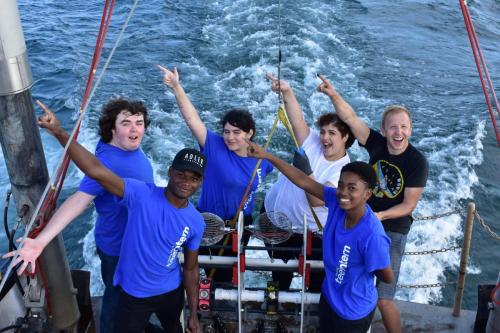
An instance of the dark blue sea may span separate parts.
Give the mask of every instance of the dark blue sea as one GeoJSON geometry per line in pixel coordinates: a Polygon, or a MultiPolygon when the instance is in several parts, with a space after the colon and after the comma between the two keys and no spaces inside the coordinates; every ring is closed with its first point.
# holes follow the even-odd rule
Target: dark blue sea
{"type": "MultiPolygon", "coordinates": [[[[414,121],[413,144],[426,154],[430,165],[430,179],[414,215],[425,216],[461,209],[461,213],[431,221],[415,222],[410,233],[407,251],[447,248],[462,242],[466,203],[474,201],[483,219],[500,234],[500,149],[497,145],[471,51],[458,1],[438,0],[341,0],[281,1],[281,11],[278,1],[240,0],[198,1],[142,0],[86,113],[79,141],[92,151],[98,139],[97,121],[101,105],[111,97],[122,96],[143,100],[151,112],[152,122],[142,145],[154,165],[156,181],[166,185],[166,169],[180,147],[196,145],[181,117],[173,96],[163,85],[156,64],[178,67],[183,85],[209,128],[218,130],[218,117],[229,107],[243,107],[249,109],[257,120],[257,141],[263,142],[270,128],[278,106],[277,98],[264,78],[266,72],[277,72],[279,43],[282,50],[282,77],[293,86],[310,125],[321,113],[333,110],[327,98],[315,91],[318,81],[316,72],[326,75],[363,118],[373,127],[378,128],[382,111],[388,104],[404,104],[411,110],[414,121]]],[[[35,84],[32,89],[33,96],[43,101],[57,113],[66,129],[72,129],[85,85],[101,16],[103,1],[18,0],[21,17],[35,84]]],[[[464,308],[476,309],[476,286],[480,283],[495,283],[500,267],[500,243],[475,224],[465,293],[464,308]]],[[[102,293],[93,237],[94,210],[90,208],[63,232],[71,267],[92,270],[92,293],[102,293]]],[[[496,0],[469,1],[469,6],[494,84],[500,87],[500,2],[496,0]]],[[[407,256],[403,262],[400,284],[452,283],[456,281],[460,252],[454,251],[427,256],[407,256]]],[[[453,302],[454,286],[420,289],[401,289],[397,295],[400,299],[451,306],[453,302]]],[[[101,64],[107,56],[132,5],[130,0],[117,1],[101,64]]],[[[269,148],[284,158],[290,158],[293,144],[285,130],[280,127],[269,148]]],[[[41,134],[49,171],[53,172],[62,148],[43,130],[41,134]]],[[[71,167],[60,200],[64,199],[76,190],[83,174],[71,167]]],[[[3,155],[0,155],[0,201],[10,186],[3,155]]],[[[352,159],[367,160],[367,154],[356,144],[350,151],[352,159]]],[[[260,190],[258,201],[277,177],[274,173],[260,190]]],[[[6,249],[6,236],[0,233],[1,253],[6,249]]],[[[15,208],[9,209],[10,223],[14,224],[15,208]]],[[[265,275],[249,277],[262,284],[265,275]]]]}

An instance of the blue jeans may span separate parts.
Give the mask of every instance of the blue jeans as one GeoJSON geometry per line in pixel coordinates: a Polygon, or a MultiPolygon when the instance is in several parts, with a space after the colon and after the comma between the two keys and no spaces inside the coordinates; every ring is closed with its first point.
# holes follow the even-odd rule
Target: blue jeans
{"type": "Polygon", "coordinates": [[[103,295],[100,319],[100,333],[113,333],[113,326],[119,301],[120,293],[120,288],[113,286],[113,280],[119,257],[117,256],[111,256],[104,253],[97,247],[97,252],[101,262],[101,273],[103,282],[105,286],[104,295],[103,295]]]}

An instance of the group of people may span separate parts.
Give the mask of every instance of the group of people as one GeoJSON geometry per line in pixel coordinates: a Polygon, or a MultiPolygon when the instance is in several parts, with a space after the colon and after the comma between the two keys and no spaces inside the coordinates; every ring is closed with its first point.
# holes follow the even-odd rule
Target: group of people
{"type": "MultiPolygon", "coordinates": [[[[178,152],[168,170],[169,181],[165,188],[154,185],[152,168],[140,145],[150,120],[143,102],[113,99],[103,107],[99,123],[100,138],[94,156],[76,142],[69,144],[68,155],[86,175],[78,191],[68,198],[55,213],[46,227],[36,239],[26,239],[14,264],[20,264],[19,274],[27,268],[34,272],[36,260],[46,245],[93,201],[98,214],[95,229],[95,237],[105,289],[100,321],[100,332],[143,332],[152,313],[156,314],[166,332],[182,332],[179,317],[185,302],[184,289],[189,307],[188,329],[192,332],[201,332],[197,314],[200,245],[205,225],[200,212],[210,212],[228,221],[234,218],[258,160],[263,159],[243,208],[245,224],[251,223],[256,188],[275,167],[282,173],[266,195],[262,210],[284,212],[293,225],[301,226],[305,212],[309,229],[316,231],[320,224],[324,226],[323,237],[314,240],[322,249],[316,258],[324,262],[326,274],[313,276],[319,281],[311,284],[321,292],[320,309],[320,332],[364,332],[369,328],[376,306],[380,309],[387,332],[401,332],[399,312],[393,301],[407,234],[412,222],[411,216],[425,185],[428,169],[425,157],[408,142],[412,129],[411,116],[403,106],[390,106],[383,114],[380,132],[368,127],[324,76],[318,90],[330,98],[336,112],[322,115],[317,122],[319,132],[309,127],[290,85],[269,75],[273,90],[283,94],[286,112],[301,149],[296,150],[292,166],[253,142],[256,130],[252,115],[246,110],[234,109],[225,113],[220,122],[222,135],[208,129],[181,85],[178,72],[159,66],[163,74],[163,82],[174,94],[181,114],[199,145],[199,149],[185,148],[178,152]],[[370,163],[351,162],[347,150],[356,139],[370,154],[370,163]],[[188,199],[201,187],[201,193],[196,207],[188,199]],[[180,265],[176,255],[183,251],[184,263],[180,265]]],[[[42,103],[37,101],[44,113],[39,119],[40,127],[45,128],[64,146],[70,137],[61,127],[55,115],[42,103]]],[[[292,274],[272,272],[282,288],[289,288],[292,274]]],[[[302,236],[294,236],[281,246],[295,246],[302,243],[302,236]]],[[[280,254],[277,258],[290,259],[290,254],[280,254]]]]}

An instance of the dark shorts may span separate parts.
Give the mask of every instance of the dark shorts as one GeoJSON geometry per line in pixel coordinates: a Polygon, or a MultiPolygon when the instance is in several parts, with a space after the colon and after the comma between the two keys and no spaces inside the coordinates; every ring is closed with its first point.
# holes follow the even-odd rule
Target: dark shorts
{"type": "Polygon", "coordinates": [[[319,306],[320,328],[319,333],[363,333],[367,332],[370,327],[376,307],[366,316],[357,320],[348,320],[341,317],[337,315],[335,311],[331,308],[322,295],[321,294],[319,306]]]}
{"type": "Polygon", "coordinates": [[[388,284],[383,282],[379,280],[377,282],[377,290],[379,299],[386,299],[393,300],[395,295],[399,276],[402,257],[404,253],[407,237],[407,235],[395,232],[387,231],[387,236],[391,239],[390,250],[390,255],[391,267],[394,274],[394,278],[392,283],[388,284]]]}

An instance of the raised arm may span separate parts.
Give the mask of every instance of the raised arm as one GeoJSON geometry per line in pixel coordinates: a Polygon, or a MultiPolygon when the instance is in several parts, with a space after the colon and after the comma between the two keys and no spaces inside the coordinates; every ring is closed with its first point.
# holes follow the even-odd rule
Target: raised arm
{"type": "MultiPolygon", "coordinates": [[[[68,149],[68,154],[70,157],[78,167],[83,172],[89,177],[95,180],[105,188],[109,192],[120,197],[123,197],[124,191],[124,181],[118,176],[108,169],[92,154],[77,142],[73,140],[68,149]]],[[[43,109],[44,113],[39,119],[39,126],[46,129],[59,141],[62,146],[65,146],[69,139],[69,135],[62,128],[57,118],[44,104],[37,100],[37,104],[43,109]]]]}
{"type": "Polygon", "coordinates": [[[322,200],[324,200],[324,186],[306,175],[306,174],[298,169],[282,160],[251,141],[247,140],[248,146],[247,150],[248,152],[248,156],[260,159],[266,159],[282,172],[285,176],[297,186],[309,193],[322,200]]]}
{"type": "Polygon", "coordinates": [[[272,81],[272,91],[278,92],[280,88],[282,93],[286,111],[299,145],[302,145],[305,140],[309,134],[310,129],[305,121],[303,113],[290,85],[286,81],[282,80],[280,82],[271,74],[269,73],[265,76],[272,81]]]}
{"type": "Polygon", "coordinates": [[[163,80],[164,84],[170,88],[174,94],[181,113],[187,125],[200,146],[204,147],[205,145],[207,133],[207,129],[200,117],[198,112],[191,102],[180,83],[178,71],[176,67],[171,71],[164,67],[158,65],[158,68],[164,73],[163,80]]]}
{"type": "Polygon", "coordinates": [[[318,87],[317,90],[322,93],[330,97],[332,103],[338,116],[344,122],[349,126],[353,134],[360,144],[364,145],[368,138],[370,131],[369,127],[356,114],[354,110],[343,98],[335,89],[331,83],[322,75],[318,75],[322,82],[318,87]]]}
{"type": "Polygon", "coordinates": [[[404,198],[402,202],[384,211],[380,211],[375,213],[375,214],[380,221],[411,215],[417,204],[424,189],[423,187],[412,187],[414,188],[407,187],[404,191],[404,198]]]}
{"type": "MultiPolygon", "coordinates": [[[[66,200],[55,213],[49,221],[47,225],[39,235],[34,239],[26,238],[23,246],[18,251],[19,256],[14,264],[15,265],[23,260],[23,264],[18,270],[18,274],[21,275],[30,263],[31,273],[35,273],[36,259],[40,256],[44,249],[65,227],[85,210],[94,198],[94,196],[78,191],[66,199],[66,200]]],[[[3,256],[5,258],[14,256],[15,251],[12,251],[3,256]]]]}
{"type": "Polygon", "coordinates": [[[184,263],[183,270],[184,282],[184,286],[186,291],[189,310],[190,315],[188,321],[188,327],[191,333],[200,333],[201,331],[200,326],[197,315],[198,302],[199,282],[199,273],[198,254],[198,250],[194,251],[188,250],[186,247],[184,250],[184,263]]]}

